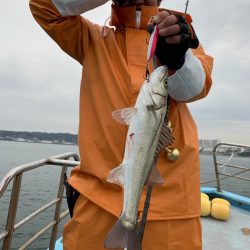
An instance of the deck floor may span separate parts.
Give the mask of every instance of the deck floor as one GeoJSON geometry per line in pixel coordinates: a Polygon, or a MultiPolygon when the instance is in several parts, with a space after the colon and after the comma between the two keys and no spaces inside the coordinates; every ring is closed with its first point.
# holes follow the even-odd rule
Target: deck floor
{"type": "Polygon", "coordinates": [[[202,217],[203,250],[250,250],[250,236],[249,232],[250,228],[250,212],[245,212],[235,207],[231,207],[231,215],[229,221],[222,221],[216,220],[210,217],[202,217]]]}
{"type": "MultiPolygon", "coordinates": [[[[229,221],[222,221],[216,220],[210,217],[203,217],[202,220],[203,250],[250,250],[250,236],[249,232],[250,228],[250,212],[245,212],[239,208],[231,207],[231,215],[229,221]],[[243,229],[247,229],[244,235],[243,229]]],[[[63,250],[62,244],[62,240],[61,238],[57,240],[55,250],[63,250]]]]}

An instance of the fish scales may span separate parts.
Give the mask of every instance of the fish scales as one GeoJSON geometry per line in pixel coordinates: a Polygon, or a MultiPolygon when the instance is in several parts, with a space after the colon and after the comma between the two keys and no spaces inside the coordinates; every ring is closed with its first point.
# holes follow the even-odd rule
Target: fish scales
{"type": "Polygon", "coordinates": [[[129,238],[134,238],[130,235],[138,233],[138,224],[137,220],[138,208],[144,185],[158,185],[164,183],[155,167],[157,153],[165,146],[171,142],[171,136],[166,124],[167,100],[167,79],[168,75],[166,66],[161,66],[156,69],[150,74],[149,79],[145,81],[141,88],[134,107],[117,110],[112,113],[113,118],[120,123],[129,125],[126,141],[125,151],[123,161],[121,165],[111,171],[108,177],[108,181],[122,186],[124,190],[123,209],[120,217],[108,234],[105,241],[105,247],[110,248],[122,248],[127,247],[129,238]]]}
{"type": "MultiPolygon", "coordinates": [[[[133,150],[129,156],[128,154],[129,160],[124,164],[126,165],[125,170],[124,180],[126,180],[124,184],[124,208],[122,213],[126,220],[133,221],[134,225],[136,223],[138,207],[142,191],[148,177],[152,164],[160,132],[159,127],[151,129],[156,127],[152,124],[161,124],[161,119],[155,121],[156,116],[152,113],[155,111],[150,111],[147,116],[143,115],[140,117],[137,116],[137,120],[132,125],[129,129],[128,134],[134,133],[134,146],[133,150]]],[[[140,106],[138,104],[138,112],[144,114],[143,110],[140,110],[140,106]]],[[[144,104],[141,108],[145,108],[144,104]]]]}

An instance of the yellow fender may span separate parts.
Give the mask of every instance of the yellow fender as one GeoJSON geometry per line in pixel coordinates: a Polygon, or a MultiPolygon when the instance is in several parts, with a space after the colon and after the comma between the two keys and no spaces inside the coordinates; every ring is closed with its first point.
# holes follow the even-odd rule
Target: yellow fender
{"type": "Polygon", "coordinates": [[[214,198],[211,203],[212,203],[211,208],[211,216],[216,219],[226,221],[230,218],[230,204],[227,200],[219,198],[214,198]]]}
{"type": "Polygon", "coordinates": [[[207,216],[209,216],[211,211],[211,203],[209,199],[209,196],[207,194],[203,193],[201,193],[201,215],[202,217],[207,216]]]}

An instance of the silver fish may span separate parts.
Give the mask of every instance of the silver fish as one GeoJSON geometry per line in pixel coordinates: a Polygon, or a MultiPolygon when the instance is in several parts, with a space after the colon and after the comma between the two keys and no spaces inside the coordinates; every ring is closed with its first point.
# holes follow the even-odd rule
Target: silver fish
{"type": "Polygon", "coordinates": [[[166,115],[168,107],[167,96],[167,83],[168,75],[166,66],[161,66],[154,70],[149,77],[144,83],[141,88],[134,107],[116,110],[112,114],[113,118],[120,123],[129,125],[126,141],[125,151],[123,161],[118,167],[112,170],[109,174],[107,181],[118,184],[124,188],[124,193],[123,210],[120,217],[108,234],[104,244],[105,248],[123,248],[128,247],[129,241],[139,237],[138,220],[137,216],[138,212],[138,208],[144,185],[152,186],[162,184],[164,181],[158,172],[155,167],[158,153],[171,143],[172,139],[170,131],[166,123],[166,115]]]}

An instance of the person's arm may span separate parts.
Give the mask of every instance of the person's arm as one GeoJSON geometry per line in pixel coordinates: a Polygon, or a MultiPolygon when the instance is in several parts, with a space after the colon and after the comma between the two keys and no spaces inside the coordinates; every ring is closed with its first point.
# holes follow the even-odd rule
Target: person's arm
{"type": "Polygon", "coordinates": [[[62,16],[66,16],[79,15],[90,10],[95,8],[106,3],[109,0],[52,0],[58,10],[62,16]]]}
{"type": "Polygon", "coordinates": [[[162,10],[155,19],[155,22],[158,26],[160,36],[157,45],[155,53],[162,65],[167,65],[171,74],[168,85],[169,94],[175,101],[190,102],[205,97],[209,91],[212,83],[211,76],[213,61],[212,57],[205,54],[200,44],[199,46],[199,41],[191,24],[192,19],[190,18],[189,23],[184,19],[181,14],[166,10],[162,10]]]}
{"type": "Polygon", "coordinates": [[[84,52],[88,50],[89,26],[92,24],[79,15],[81,13],[96,7],[108,1],[106,0],[39,0],[30,0],[30,8],[33,15],[35,19],[38,23],[46,32],[64,51],[75,59],[82,64],[83,60],[84,52]]]}
{"type": "Polygon", "coordinates": [[[205,97],[208,93],[210,89],[212,84],[212,80],[211,76],[213,64],[213,58],[205,54],[203,49],[201,45],[196,49],[188,49],[185,56],[185,61],[182,67],[175,72],[174,74],[169,77],[168,89],[170,97],[177,101],[188,102],[192,102],[205,97]]]}

